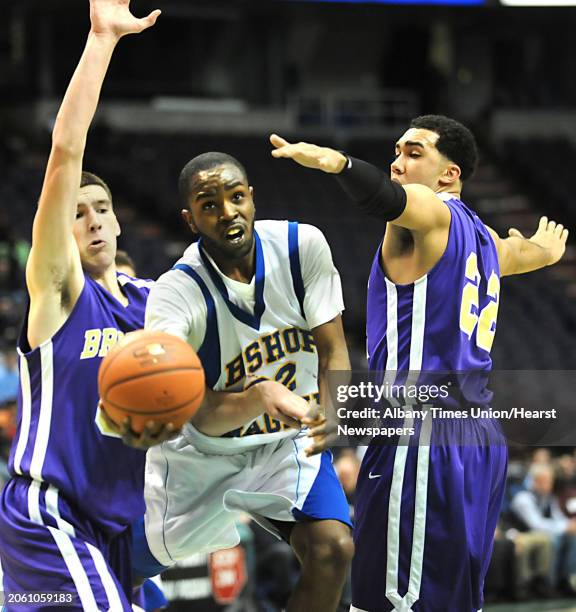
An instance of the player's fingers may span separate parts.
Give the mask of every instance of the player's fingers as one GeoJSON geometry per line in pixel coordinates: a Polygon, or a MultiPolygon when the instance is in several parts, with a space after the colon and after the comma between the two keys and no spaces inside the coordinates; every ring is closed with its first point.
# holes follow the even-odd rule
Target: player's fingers
{"type": "Polygon", "coordinates": [[[272,134],[270,137],[270,141],[273,146],[277,148],[280,147],[286,146],[290,144],[288,141],[276,134],[272,134]]]}
{"type": "Polygon", "coordinates": [[[101,402],[100,401],[99,406],[102,417],[107,426],[113,430],[117,432],[120,432],[120,428],[116,422],[112,420],[106,412],[101,402]]]}
{"type": "Polygon", "coordinates": [[[287,425],[292,428],[299,429],[302,427],[300,421],[280,412],[279,412],[275,418],[279,421],[287,425]]]}
{"type": "Polygon", "coordinates": [[[546,216],[542,216],[540,219],[538,229],[544,231],[546,228],[548,223],[548,219],[546,216]]]}
{"type": "Polygon", "coordinates": [[[514,228],[510,228],[508,231],[508,235],[511,237],[524,238],[524,236],[518,229],[514,228]]]}
{"type": "Polygon", "coordinates": [[[154,444],[159,444],[163,442],[171,439],[177,436],[180,430],[174,426],[172,422],[166,424],[159,430],[154,439],[154,444]]]}
{"type": "Polygon", "coordinates": [[[153,26],[156,22],[161,13],[161,10],[157,9],[153,11],[146,17],[138,20],[141,27],[141,31],[142,31],[153,26]]]}
{"type": "Polygon", "coordinates": [[[565,243],[567,239],[569,234],[569,230],[568,229],[564,229],[561,236],[561,241],[565,243]]]}
{"type": "Polygon", "coordinates": [[[120,432],[123,442],[127,445],[133,447],[138,447],[138,435],[133,430],[131,424],[131,419],[128,415],[122,422],[120,428],[120,432]]]}
{"type": "Polygon", "coordinates": [[[556,222],[552,220],[551,219],[548,223],[547,227],[547,231],[553,233],[556,227],[556,222]]]}
{"type": "Polygon", "coordinates": [[[161,422],[157,422],[153,420],[149,420],[146,424],[144,429],[144,433],[151,439],[156,437],[160,435],[163,431],[166,425],[161,422]]]}
{"type": "Polygon", "coordinates": [[[557,224],[555,229],[554,232],[555,236],[560,237],[564,228],[565,227],[561,224],[557,224]]]}
{"type": "Polygon", "coordinates": [[[305,416],[302,420],[306,423],[314,423],[318,421],[325,421],[325,415],[322,406],[315,401],[314,401],[307,406],[307,411],[305,416]]]}
{"type": "Polygon", "coordinates": [[[301,419],[302,423],[310,427],[318,426],[326,423],[326,419],[324,415],[320,414],[313,416],[308,414],[301,419]]]}
{"type": "Polygon", "coordinates": [[[305,450],[305,454],[309,457],[320,453],[324,451],[327,447],[327,443],[325,438],[323,439],[317,439],[312,442],[305,450]]]}
{"type": "Polygon", "coordinates": [[[121,432],[123,436],[132,436],[133,432],[131,425],[131,418],[127,415],[123,421],[122,420],[121,427],[121,432]]]}
{"type": "Polygon", "coordinates": [[[307,436],[312,438],[321,437],[325,436],[327,432],[327,425],[325,421],[320,424],[316,425],[308,430],[307,436]]]}
{"type": "Polygon", "coordinates": [[[272,156],[276,158],[292,158],[301,151],[297,149],[298,145],[288,144],[275,149],[271,152],[272,156]]]}

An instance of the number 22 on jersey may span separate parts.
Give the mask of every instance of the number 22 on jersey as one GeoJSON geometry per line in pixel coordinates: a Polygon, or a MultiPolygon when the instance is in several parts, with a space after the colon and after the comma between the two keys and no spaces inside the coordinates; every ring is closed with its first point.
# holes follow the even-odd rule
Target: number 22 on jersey
{"type": "Polygon", "coordinates": [[[490,301],[485,305],[483,309],[479,311],[479,293],[480,277],[476,252],[471,252],[467,259],[465,273],[466,283],[463,290],[460,314],[460,328],[470,339],[477,326],[476,343],[478,347],[490,352],[494,338],[499,301],[500,283],[498,276],[493,270],[487,284],[487,295],[490,301]]]}

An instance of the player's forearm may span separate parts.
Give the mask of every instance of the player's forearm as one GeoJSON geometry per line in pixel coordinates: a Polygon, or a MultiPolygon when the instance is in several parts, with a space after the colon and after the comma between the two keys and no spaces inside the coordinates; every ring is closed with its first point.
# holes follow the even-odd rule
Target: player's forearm
{"type": "Polygon", "coordinates": [[[219,436],[239,428],[258,417],[264,410],[262,399],[255,385],[242,392],[218,392],[208,389],[202,406],[194,416],[191,421],[195,428],[206,435],[213,436],[219,436]]]}
{"type": "Polygon", "coordinates": [[[111,35],[100,35],[90,32],[84,51],[68,87],[58,113],[53,132],[53,149],[73,155],[83,155],[87,133],[95,113],[105,75],[118,39],[111,35]]]}
{"type": "Polygon", "coordinates": [[[347,194],[364,213],[385,221],[391,221],[398,218],[406,208],[407,196],[403,187],[391,181],[388,175],[378,168],[366,162],[353,158],[349,158],[348,163],[341,172],[335,174],[336,179],[347,194]]]}
{"type": "Polygon", "coordinates": [[[338,372],[338,380],[338,384],[348,384],[351,376],[351,366],[347,349],[346,347],[341,347],[331,351],[326,355],[319,355],[319,366],[318,377],[319,385],[320,403],[325,406],[331,403],[330,384],[336,381],[331,379],[329,374],[338,372]]]}

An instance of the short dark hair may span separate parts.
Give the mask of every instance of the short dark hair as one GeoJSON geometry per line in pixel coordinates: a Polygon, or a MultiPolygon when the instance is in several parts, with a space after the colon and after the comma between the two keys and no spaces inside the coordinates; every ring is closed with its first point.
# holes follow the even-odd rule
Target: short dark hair
{"type": "Polygon", "coordinates": [[[129,267],[136,272],[136,267],[134,261],[131,257],[126,251],[118,249],[115,258],[115,262],[116,266],[122,266],[129,267]]]}
{"type": "Polygon", "coordinates": [[[245,180],[248,181],[247,177],[247,173],[243,165],[234,157],[225,153],[217,152],[207,152],[195,157],[186,164],[180,173],[178,185],[180,197],[187,207],[191,182],[195,175],[200,172],[212,169],[212,168],[228,164],[235,166],[242,174],[245,180]]]}
{"type": "Polygon", "coordinates": [[[465,181],[473,175],[478,162],[478,151],[475,138],[470,130],[458,121],[442,115],[423,115],[412,120],[410,127],[429,130],[438,134],[439,138],[436,144],[438,151],[448,159],[458,165],[461,170],[461,180],[465,181]]]}
{"type": "Polygon", "coordinates": [[[82,171],[81,178],[80,188],[90,185],[97,185],[102,187],[106,191],[111,203],[112,201],[112,197],[111,190],[103,179],[96,175],[90,172],[82,171]]]}

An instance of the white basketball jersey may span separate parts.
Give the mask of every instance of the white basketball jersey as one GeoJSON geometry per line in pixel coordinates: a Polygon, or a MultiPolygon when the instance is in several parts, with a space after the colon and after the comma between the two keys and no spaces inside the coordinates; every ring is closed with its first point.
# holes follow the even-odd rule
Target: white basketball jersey
{"type": "MultiPolygon", "coordinates": [[[[318,395],[318,357],[311,329],[331,320],[343,311],[342,291],[339,276],[333,264],[329,248],[321,231],[312,226],[283,221],[256,221],[255,226],[255,274],[250,284],[241,283],[224,276],[203,248],[201,241],[190,246],[174,267],[160,278],[151,292],[147,308],[146,327],[175,334],[188,341],[198,353],[204,367],[208,386],[215,390],[240,390],[258,380],[267,379],[278,381],[308,400],[318,395]]],[[[251,423],[225,436],[233,437],[263,434],[278,434],[263,436],[262,442],[275,440],[295,433],[267,415],[263,415],[251,423]]]]}

